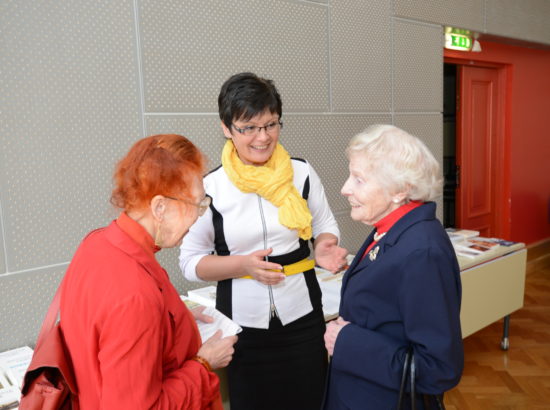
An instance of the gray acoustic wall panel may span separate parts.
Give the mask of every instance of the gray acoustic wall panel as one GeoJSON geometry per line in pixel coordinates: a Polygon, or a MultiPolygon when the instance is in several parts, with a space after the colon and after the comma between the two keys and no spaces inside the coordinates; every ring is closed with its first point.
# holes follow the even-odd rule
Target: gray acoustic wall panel
{"type": "Polygon", "coordinates": [[[407,22],[395,18],[394,25],[394,108],[396,112],[403,111],[421,112],[426,111],[442,112],[443,88],[443,32],[441,27],[422,23],[407,22]]]}
{"type": "Polygon", "coordinates": [[[285,109],[306,112],[328,111],[328,6],[309,2],[274,0],[256,1],[252,0],[232,1],[205,0],[171,1],[145,0],[140,2],[140,25],[146,112],[217,112],[217,97],[222,83],[232,74],[243,71],[252,71],[262,76],[274,79],[282,95],[285,109]]]}
{"type": "MultiPolygon", "coordinates": [[[[460,1],[446,0],[417,0],[413,1],[409,0],[394,0],[395,15],[406,18],[469,29],[481,32],[484,30],[485,0],[464,0],[460,1]]],[[[500,0],[495,1],[500,2],[500,0]]]]}
{"type": "Polygon", "coordinates": [[[422,140],[430,150],[437,160],[441,162],[443,155],[443,135],[442,114],[439,113],[427,114],[396,114],[394,118],[394,122],[397,127],[401,128],[422,140]]]}
{"type": "Polygon", "coordinates": [[[373,228],[361,222],[353,220],[350,216],[350,210],[349,206],[347,211],[342,211],[335,215],[337,221],[341,232],[341,237],[340,246],[344,247],[350,254],[355,255],[365,240],[372,230],[373,228]]]}
{"type": "Polygon", "coordinates": [[[0,351],[6,350],[26,345],[33,347],[37,337],[43,320],[67,266],[62,264],[61,266],[30,271],[23,273],[6,275],[1,279],[0,292],[0,330],[0,351]]]}
{"type": "Polygon", "coordinates": [[[549,20],[550,12],[550,1],[546,0],[525,0],[521,1],[513,0],[486,0],[486,32],[491,34],[548,44],[550,44],[550,24],[549,20]]]}
{"type": "Polygon", "coordinates": [[[377,123],[390,123],[392,118],[388,115],[343,115],[290,115],[286,117],[284,132],[280,140],[292,156],[304,158],[309,161],[322,180],[328,200],[334,212],[349,208],[345,199],[340,193],[341,188],[348,176],[348,163],[345,153],[345,149],[353,136],[370,125],[377,123]]]}
{"type": "MultiPolygon", "coordinates": [[[[422,140],[427,146],[435,157],[439,162],[441,167],[443,166],[442,162],[443,156],[443,119],[442,114],[430,114],[408,115],[403,114],[394,116],[395,125],[403,129],[422,140]]],[[[443,204],[442,197],[438,197],[435,201],[437,205],[436,216],[441,222],[443,219],[443,204]]]]}
{"type": "Polygon", "coordinates": [[[45,2],[24,1],[4,3],[0,16],[1,38],[0,66],[3,72],[0,87],[2,121],[0,125],[0,178],[2,185],[0,193],[3,215],[8,268],[13,271],[68,261],[85,232],[109,220],[108,201],[114,162],[142,132],[138,80],[136,66],[134,13],[131,1],[119,1],[101,5],[95,2],[45,2]]]}
{"type": "Polygon", "coordinates": [[[332,110],[343,112],[378,112],[391,110],[391,62],[392,37],[391,28],[392,24],[390,1],[386,0],[363,1],[351,0],[333,1],[330,12],[331,82],[332,110]]]}
{"type": "Polygon", "coordinates": [[[208,161],[207,167],[209,171],[220,164],[221,152],[226,140],[221,129],[220,120],[217,114],[211,114],[209,115],[170,115],[164,116],[148,115],[146,119],[146,127],[148,135],[168,133],[174,133],[183,135],[199,147],[206,156],[208,161]]]}
{"type": "MultiPolygon", "coordinates": [[[[203,287],[211,284],[215,284],[215,282],[191,282],[185,279],[179,267],[179,246],[178,248],[166,249],[161,250],[157,255],[157,259],[162,267],[168,272],[171,281],[180,295],[187,295],[187,291],[203,287]]],[[[185,236],[183,240],[185,242],[185,236]]]]}

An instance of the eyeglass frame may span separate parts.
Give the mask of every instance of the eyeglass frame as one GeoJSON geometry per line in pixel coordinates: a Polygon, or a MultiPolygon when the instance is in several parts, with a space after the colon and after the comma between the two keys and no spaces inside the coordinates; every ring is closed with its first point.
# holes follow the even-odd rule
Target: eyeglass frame
{"type": "Polygon", "coordinates": [[[211,203],[211,197],[207,195],[197,204],[191,201],[173,197],[169,196],[163,196],[168,199],[169,199],[183,202],[188,204],[193,205],[199,208],[199,216],[202,216],[206,212],[209,207],[211,203]]]}
{"type": "Polygon", "coordinates": [[[272,123],[262,127],[256,126],[247,126],[243,128],[241,128],[237,127],[234,123],[231,124],[233,128],[241,134],[244,135],[254,136],[259,134],[263,128],[265,130],[266,134],[271,134],[271,132],[275,131],[275,126],[279,126],[281,127],[277,130],[280,131],[283,127],[283,122],[279,119],[278,119],[272,123]],[[268,130],[269,125],[270,126],[274,127],[273,130],[268,131],[268,130]],[[253,132],[249,134],[246,134],[246,130],[247,131],[253,132]]]}

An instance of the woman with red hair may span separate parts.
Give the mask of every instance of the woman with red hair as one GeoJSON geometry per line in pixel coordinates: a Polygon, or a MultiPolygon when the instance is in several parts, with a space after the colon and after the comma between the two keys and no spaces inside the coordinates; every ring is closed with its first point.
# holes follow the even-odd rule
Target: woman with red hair
{"type": "Polygon", "coordinates": [[[78,390],[80,409],[222,409],[219,388],[219,379],[211,370],[226,366],[231,360],[236,336],[221,338],[219,332],[202,345],[194,317],[204,319],[203,311],[190,312],[183,303],[165,271],[154,258],[159,249],[178,246],[190,227],[209,205],[202,185],[205,157],[187,138],[177,135],[156,135],[139,140],[118,164],[114,176],[115,187],[110,201],[122,210],[120,216],[107,227],[94,230],[83,240],[68,269],[63,283],[60,312],[61,326],[74,368],[78,390]]]}

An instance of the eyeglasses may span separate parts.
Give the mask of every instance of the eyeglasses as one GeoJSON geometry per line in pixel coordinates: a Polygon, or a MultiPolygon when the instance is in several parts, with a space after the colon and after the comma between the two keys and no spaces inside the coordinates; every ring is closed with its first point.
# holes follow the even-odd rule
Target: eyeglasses
{"type": "Polygon", "coordinates": [[[283,125],[282,121],[278,120],[270,123],[263,127],[253,126],[247,126],[243,128],[240,128],[233,124],[232,125],[233,128],[240,133],[247,136],[255,136],[260,133],[263,128],[267,134],[274,134],[279,131],[283,125]]]}
{"type": "Polygon", "coordinates": [[[186,200],[168,196],[165,196],[165,198],[169,199],[183,202],[188,204],[193,205],[199,208],[199,216],[202,216],[206,211],[209,207],[211,203],[211,197],[207,196],[206,196],[201,200],[199,204],[186,200]]]}

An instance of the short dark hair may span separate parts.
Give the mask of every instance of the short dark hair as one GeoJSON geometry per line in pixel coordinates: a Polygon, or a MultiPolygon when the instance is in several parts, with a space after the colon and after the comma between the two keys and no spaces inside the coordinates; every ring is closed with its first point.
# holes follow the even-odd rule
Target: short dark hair
{"type": "Polygon", "coordinates": [[[247,120],[268,110],[272,113],[277,113],[281,119],[282,113],[282,102],[279,94],[272,80],[265,79],[249,72],[243,72],[232,76],[222,85],[218,99],[219,116],[223,123],[230,129],[234,119],[240,119],[247,120]]]}

